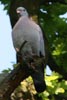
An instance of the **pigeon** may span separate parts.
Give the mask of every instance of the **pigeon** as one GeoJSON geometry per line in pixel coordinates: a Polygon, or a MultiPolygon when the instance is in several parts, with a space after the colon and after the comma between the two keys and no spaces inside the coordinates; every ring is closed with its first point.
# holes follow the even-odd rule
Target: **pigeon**
{"type": "Polygon", "coordinates": [[[21,49],[21,56],[27,63],[30,68],[31,70],[32,68],[30,75],[31,73],[31,75],[33,79],[35,88],[37,92],[43,92],[45,90],[46,86],[44,79],[44,60],[43,60],[45,57],[45,48],[43,34],[41,29],[39,25],[37,24],[32,20],[31,20],[27,11],[24,7],[19,7],[16,9],[17,15],[18,13],[19,18],[17,22],[13,28],[12,31],[12,38],[14,47],[17,53],[18,52],[20,51],[20,47],[21,49]]]}

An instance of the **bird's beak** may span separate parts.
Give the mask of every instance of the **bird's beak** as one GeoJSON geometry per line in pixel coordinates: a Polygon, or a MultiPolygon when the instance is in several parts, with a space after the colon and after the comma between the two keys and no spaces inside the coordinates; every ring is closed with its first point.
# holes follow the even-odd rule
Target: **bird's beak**
{"type": "Polygon", "coordinates": [[[20,11],[19,10],[16,11],[19,15],[20,11]]]}

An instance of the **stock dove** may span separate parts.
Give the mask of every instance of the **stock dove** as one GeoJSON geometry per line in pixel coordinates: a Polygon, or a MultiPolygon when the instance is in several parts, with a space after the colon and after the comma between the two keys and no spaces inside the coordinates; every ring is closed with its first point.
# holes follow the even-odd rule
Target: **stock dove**
{"type": "MultiPolygon", "coordinates": [[[[41,57],[45,57],[45,52],[44,41],[42,31],[38,24],[37,24],[32,20],[30,19],[27,11],[24,7],[18,7],[17,10],[16,10],[20,17],[19,18],[19,19],[13,28],[12,33],[13,44],[15,49],[17,52],[19,51],[22,44],[24,44],[23,48],[21,50],[22,58],[26,60],[26,59],[31,58],[35,59],[35,56],[36,58],[37,56],[36,61],[38,57],[41,58],[41,57]],[[25,41],[25,45],[24,43],[25,41]]],[[[44,69],[43,67],[42,69],[43,65],[42,63],[40,67],[37,67],[37,64],[35,68],[36,69],[40,72],[35,71],[34,73],[31,74],[31,75],[34,81],[35,89],[36,87],[37,92],[41,92],[45,89],[44,74],[44,69]],[[39,79],[40,77],[40,81],[39,79]]],[[[33,64],[30,66],[34,66],[33,64]]]]}

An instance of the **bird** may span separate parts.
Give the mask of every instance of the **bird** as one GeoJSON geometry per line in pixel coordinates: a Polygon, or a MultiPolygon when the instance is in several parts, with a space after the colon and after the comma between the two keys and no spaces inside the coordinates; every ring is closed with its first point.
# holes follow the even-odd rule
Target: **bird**
{"type": "Polygon", "coordinates": [[[45,57],[45,47],[43,34],[41,29],[39,25],[34,22],[34,21],[30,19],[28,12],[24,7],[19,7],[16,9],[17,15],[18,13],[19,18],[17,22],[14,26],[12,30],[12,38],[14,47],[17,53],[18,52],[20,51],[20,47],[21,49],[21,56],[27,63],[32,70],[34,72],[31,72],[31,75],[33,79],[35,88],[37,92],[43,92],[45,90],[46,86],[44,79],[44,64],[43,60],[45,57]]]}

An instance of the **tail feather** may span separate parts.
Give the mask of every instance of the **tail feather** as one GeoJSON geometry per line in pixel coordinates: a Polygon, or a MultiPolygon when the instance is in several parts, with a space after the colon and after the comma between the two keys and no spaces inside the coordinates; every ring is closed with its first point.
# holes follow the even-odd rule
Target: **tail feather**
{"type": "Polygon", "coordinates": [[[34,84],[36,91],[40,93],[44,91],[46,88],[46,86],[44,78],[44,67],[42,66],[38,67],[40,66],[36,66],[35,69],[37,70],[33,70],[35,71],[31,73],[31,74],[34,84]]]}

